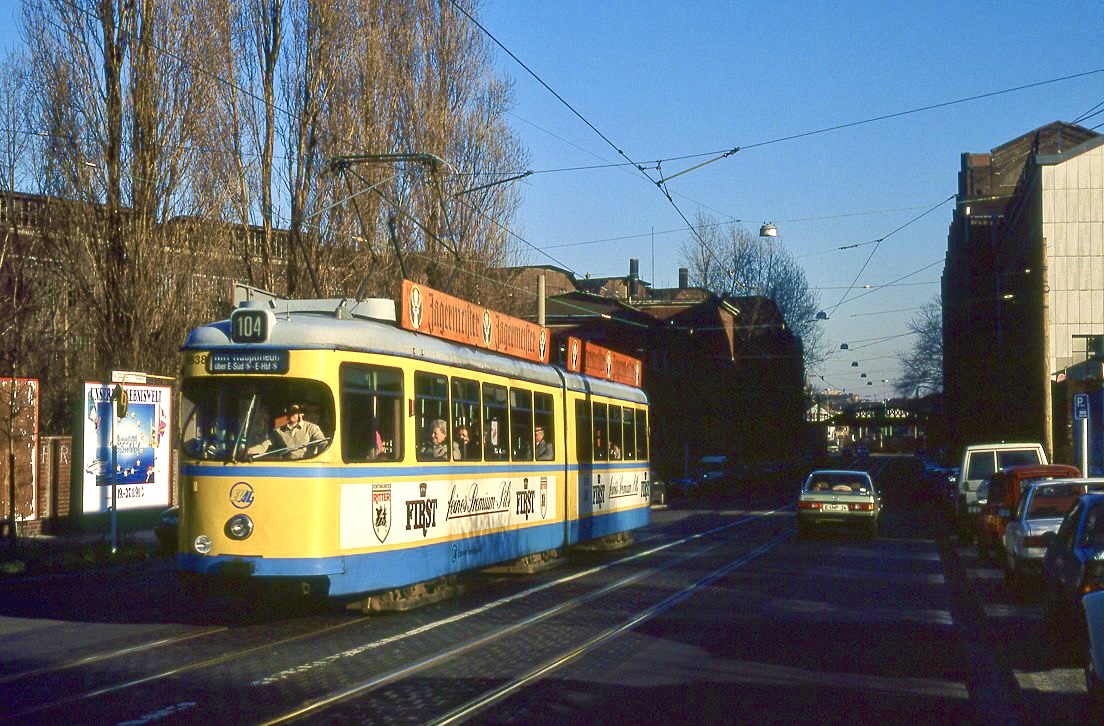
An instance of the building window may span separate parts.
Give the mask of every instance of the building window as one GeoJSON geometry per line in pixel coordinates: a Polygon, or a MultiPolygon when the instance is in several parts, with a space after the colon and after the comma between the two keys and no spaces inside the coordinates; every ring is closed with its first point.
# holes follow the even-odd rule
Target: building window
{"type": "Polygon", "coordinates": [[[1099,358],[1104,359],[1104,335],[1075,335],[1072,339],[1072,364],[1080,363],[1093,358],[1099,358]]]}

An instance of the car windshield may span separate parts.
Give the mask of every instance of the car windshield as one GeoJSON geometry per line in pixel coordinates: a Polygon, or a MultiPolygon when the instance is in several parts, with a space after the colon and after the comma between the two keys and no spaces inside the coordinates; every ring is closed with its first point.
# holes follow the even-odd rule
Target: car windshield
{"type": "Polygon", "coordinates": [[[1086,516],[1085,525],[1078,542],[1079,546],[1083,547],[1104,548],[1104,504],[1098,504],[1089,510],[1086,516]]]}
{"type": "Polygon", "coordinates": [[[1082,485],[1068,484],[1046,484],[1038,486],[1033,494],[1027,514],[1027,519],[1063,518],[1070,510],[1083,491],[1082,485]]]}
{"type": "Polygon", "coordinates": [[[1000,469],[1021,465],[1037,465],[1041,463],[1038,452],[1033,449],[1025,449],[1021,450],[997,451],[998,467],[1000,469]]]}
{"type": "Polygon", "coordinates": [[[1020,488],[1021,494],[1031,484],[1035,482],[1052,480],[1056,478],[1052,476],[1042,476],[1044,477],[1027,478],[1020,481],[1020,488]]]}
{"type": "Polygon", "coordinates": [[[260,462],[287,459],[311,458],[327,448],[334,433],[334,404],[329,389],[319,382],[300,379],[220,376],[186,380],[182,387],[181,422],[181,450],[186,457],[199,460],[244,461],[251,456],[260,462]],[[292,407],[299,407],[296,416],[292,407]]]}
{"type": "Polygon", "coordinates": [[[810,492],[828,492],[866,494],[870,493],[872,488],[869,479],[862,475],[843,473],[816,473],[811,476],[806,484],[805,491],[810,492]]]}

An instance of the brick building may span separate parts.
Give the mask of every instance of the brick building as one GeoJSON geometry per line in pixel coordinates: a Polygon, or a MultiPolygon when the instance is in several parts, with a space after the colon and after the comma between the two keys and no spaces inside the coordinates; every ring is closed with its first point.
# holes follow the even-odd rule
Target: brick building
{"type": "Polygon", "coordinates": [[[762,297],[723,297],[686,285],[686,274],[680,275],[680,288],[653,289],[637,275],[638,266],[632,260],[629,276],[576,280],[579,289],[549,296],[546,308],[546,324],[562,336],[574,335],[644,360],[643,386],[652,404],[652,462],[660,478],[681,476],[688,459],[691,465],[702,455],[726,454],[744,462],[782,458],[805,446],[804,379],[801,341],[787,327],[773,300],[762,297]]]}

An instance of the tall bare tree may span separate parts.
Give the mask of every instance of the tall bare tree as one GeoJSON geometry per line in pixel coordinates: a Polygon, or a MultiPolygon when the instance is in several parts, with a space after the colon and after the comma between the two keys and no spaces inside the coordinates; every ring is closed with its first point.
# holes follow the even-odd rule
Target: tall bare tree
{"type": "Polygon", "coordinates": [[[894,382],[894,390],[902,396],[917,397],[923,391],[934,393],[942,391],[943,385],[943,357],[942,312],[941,302],[938,297],[924,305],[912,318],[907,325],[908,330],[916,335],[911,347],[897,356],[902,372],[900,379],[894,382]]]}
{"type": "Polygon", "coordinates": [[[698,234],[682,244],[682,262],[689,268],[691,283],[716,293],[734,296],[762,296],[774,300],[790,330],[802,340],[805,368],[809,370],[822,361],[825,354],[821,330],[816,319],[820,298],[810,287],[804,271],[786,248],[777,239],[756,237],[743,227],[721,223],[718,219],[699,212],[695,226],[698,234]]]}
{"type": "Polygon", "coordinates": [[[202,298],[192,295],[194,274],[203,274],[195,238],[178,218],[192,217],[201,209],[190,173],[195,154],[195,130],[211,95],[209,77],[202,73],[201,36],[192,30],[203,25],[203,7],[183,0],[103,0],[92,5],[61,0],[28,0],[24,6],[24,23],[33,70],[31,87],[37,118],[50,138],[43,157],[46,192],[55,200],[46,231],[72,297],[86,304],[79,333],[89,344],[88,368],[101,372],[108,367],[137,367],[162,371],[168,369],[189,315],[196,313],[202,298]]]}

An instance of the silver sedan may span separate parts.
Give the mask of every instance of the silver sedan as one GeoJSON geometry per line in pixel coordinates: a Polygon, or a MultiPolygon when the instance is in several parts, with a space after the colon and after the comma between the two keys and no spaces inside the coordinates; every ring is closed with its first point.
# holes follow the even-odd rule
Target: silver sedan
{"type": "Polygon", "coordinates": [[[881,510],[881,498],[868,473],[863,471],[833,470],[815,470],[808,475],[802,487],[797,507],[799,533],[806,534],[811,528],[826,525],[848,525],[861,527],[867,535],[872,536],[876,533],[881,510]]]}
{"type": "Polygon", "coordinates": [[[1002,538],[1005,555],[1004,570],[1009,579],[1039,575],[1047,546],[1047,533],[1056,533],[1064,518],[1079,496],[1088,492],[1097,492],[1104,489],[1104,479],[1094,478],[1043,480],[1031,482],[1022,494],[1020,505],[1013,519],[1008,523],[1002,538]]]}

